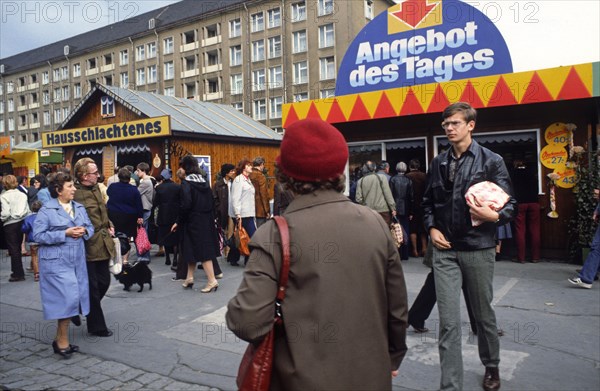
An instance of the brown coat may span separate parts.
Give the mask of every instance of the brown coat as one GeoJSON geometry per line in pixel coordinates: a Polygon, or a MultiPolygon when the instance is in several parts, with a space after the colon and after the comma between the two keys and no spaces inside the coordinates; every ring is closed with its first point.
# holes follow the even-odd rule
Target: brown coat
{"type": "Polygon", "coordinates": [[[76,183],[76,189],[74,200],[82,204],[85,208],[91,222],[94,227],[94,234],[90,239],[85,242],[86,254],[87,261],[103,261],[111,259],[115,254],[114,242],[110,234],[109,229],[113,226],[108,217],[106,206],[104,202],[98,184],[91,187],[86,186],[76,183]]]}
{"type": "MultiPolygon", "coordinates": [[[[355,204],[338,192],[321,190],[311,194],[297,196],[289,205],[284,215],[290,227],[291,264],[287,294],[282,309],[286,336],[276,339],[271,390],[391,390],[391,371],[398,368],[406,352],[407,298],[404,276],[397,249],[393,242],[388,228],[378,214],[366,207],[355,204]]],[[[274,221],[268,221],[253,236],[250,243],[251,253],[242,282],[236,295],[229,303],[226,318],[228,327],[239,337],[248,341],[259,341],[273,324],[274,304],[281,263],[279,234],[274,221]]]]}
{"type": "Polygon", "coordinates": [[[258,169],[254,167],[250,173],[249,177],[255,189],[255,217],[260,218],[266,218],[270,214],[270,210],[268,190],[267,181],[265,175],[258,169]]]}

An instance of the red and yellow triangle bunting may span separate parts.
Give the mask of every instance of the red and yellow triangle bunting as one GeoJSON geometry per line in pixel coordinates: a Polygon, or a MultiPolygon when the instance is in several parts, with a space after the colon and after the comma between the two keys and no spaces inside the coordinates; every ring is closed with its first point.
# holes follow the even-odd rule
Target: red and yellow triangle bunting
{"type": "Polygon", "coordinates": [[[295,121],[307,118],[320,118],[330,123],[340,123],[401,116],[441,112],[449,104],[460,101],[467,101],[476,108],[495,107],[587,98],[600,95],[599,88],[594,89],[594,83],[600,84],[600,74],[593,69],[600,67],[600,63],[588,63],[578,65],[461,80],[378,91],[334,97],[324,99],[287,104],[283,105],[283,123],[285,128],[295,121]]]}

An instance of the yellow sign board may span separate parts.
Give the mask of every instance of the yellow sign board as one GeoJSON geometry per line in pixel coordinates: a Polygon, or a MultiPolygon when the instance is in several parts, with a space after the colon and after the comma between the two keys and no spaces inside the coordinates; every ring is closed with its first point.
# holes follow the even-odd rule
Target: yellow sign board
{"type": "Polygon", "coordinates": [[[564,168],[568,158],[568,154],[564,147],[559,145],[549,144],[543,148],[540,154],[540,161],[545,167],[553,169],[558,168],[564,168]]]}
{"type": "Polygon", "coordinates": [[[170,120],[170,116],[161,116],[131,121],[83,128],[67,129],[42,133],[42,145],[44,148],[55,147],[62,147],[87,144],[106,143],[139,139],[145,139],[149,137],[159,137],[171,135],[170,120]]]}

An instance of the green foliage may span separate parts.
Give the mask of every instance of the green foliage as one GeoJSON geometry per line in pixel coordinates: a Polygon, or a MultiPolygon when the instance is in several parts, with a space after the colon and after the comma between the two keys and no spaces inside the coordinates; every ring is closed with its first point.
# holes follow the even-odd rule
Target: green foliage
{"type": "Polygon", "coordinates": [[[569,257],[571,261],[578,261],[581,253],[581,248],[589,246],[592,240],[596,229],[596,225],[593,220],[593,213],[598,202],[594,197],[594,189],[600,188],[600,174],[599,155],[595,152],[585,152],[576,155],[577,166],[576,171],[578,181],[573,190],[575,202],[575,212],[569,223],[569,257]]]}

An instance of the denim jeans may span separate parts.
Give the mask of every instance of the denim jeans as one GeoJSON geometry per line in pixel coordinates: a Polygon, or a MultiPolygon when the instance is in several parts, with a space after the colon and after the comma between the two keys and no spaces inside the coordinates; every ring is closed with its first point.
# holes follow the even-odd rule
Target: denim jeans
{"type": "Polygon", "coordinates": [[[595,233],[591,246],[591,250],[585,261],[579,276],[584,283],[592,284],[596,275],[600,269],[600,224],[595,233]]]}
{"type": "Polygon", "coordinates": [[[462,333],[460,311],[460,294],[463,280],[470,300],[470,304],[477,330],[479,354],[481,362],[487,367],[498,367],[499,361],[499,342],[498,338],[495,313],[491,305],[493,298],[493,278],[495,262],[495,248],[470,251],[439,250],[433,247],[433,265],[440,323],[439,342],[439,348],[441,372],[441,390],[463,390],[462,333]]]}

